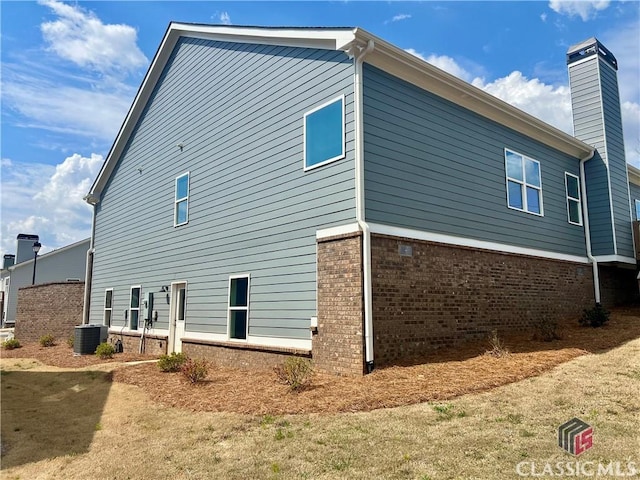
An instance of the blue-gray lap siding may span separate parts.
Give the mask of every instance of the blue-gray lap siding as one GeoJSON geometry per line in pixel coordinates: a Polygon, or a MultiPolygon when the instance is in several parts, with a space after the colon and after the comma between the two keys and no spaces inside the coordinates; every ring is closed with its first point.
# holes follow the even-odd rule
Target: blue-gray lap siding
{"type": "Polygon", "coordinates": [[[366,220],[371,222],[571,255],[586,256],[583,227],[569,224],[565,186],[565,172],[579,175],[579,161],[520,134],[371,66],[364,65],[364,115],[366,220]],[[510,149],[539,161],[541,166],[544,213],[542,217],[507,208],[504,148],[510,149]]]}
{"type": "Polygon", "coordinates": [[[227,334],[228,276],[250,273],[249,335],[309,339],[310,317],[316,315],[316,230],[355,221],[353,89],[353,64],[344,53],[324,50],[216,42],[186,38],[180,39],[104,192],[96,217],[94,276],[91,321],[101,321],[105,288],[114,288],[114,325],[123,325],[131,285],[142,285],[142,292],[154,291],[160,318],[155,328],[168,328],[168,298],[159,288],[174,281],[187,281],[186,331],[227,334]],[[345,95],[346,125],[346,158],[305,173],[303,169],[303,113],[340,95],[345,95]],[[189,224],[174,228],[174,178],[190,171],[189,224]]]}
{"type": "Polygon", "coordinates": [[[585,169],[592,247],[594,255],[608,255],[615,254],[632,257],[633,249],[628,196],[629,196],[617,81],[616,73],[608,64],[594,56],[589,61],[569,66],[575,136],[596,148],[595,156],[585,164],[585,169]],[[615,226],[615,245],[613,239],[613,226],[615,226]]]}

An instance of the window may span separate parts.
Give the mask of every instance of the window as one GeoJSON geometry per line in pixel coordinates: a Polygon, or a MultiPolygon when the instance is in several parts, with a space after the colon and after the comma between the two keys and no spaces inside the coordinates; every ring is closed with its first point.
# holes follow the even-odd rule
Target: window
{"type": "Polygon", "coordinates": [[[178,300],[177,321],[185,321],[186,303],[186,288],[182,287],[178,291],[178,300]]]}
{"type": "Polygon", "coordinates": [[[537,161],[512,151],[505,149],[505,155],[508,207],[514,209],[542,216],[543,215],[542,192],[540,163],[537,161]]]}
{"type": "Polygon", "coordinates": [[[107,326],[111,326],[112,312],[113,289],[105,289],[104,311],[103,324],[107,326]]]}
{"type": "Polygon", "coordinates": [[[345,157],[344,96],[341,96],[304,114],[304,170],[309,170],[345,157]]]}
{"type": "Polygon", "coordinates": [[[640,220],[640,200],[636,199],[635,200],[635,204],[636,220],[640,220]]]}
{"type": "Polygon", "coordinates": [[[569,224],[582,225],[581,204],[579,177],[569,173],[565,172],[565,182],[567,199],[568,217],[569,224]]]}
{"type": "Polygon", "coordinates": [[[189,172],[188,172],[176,178],[175,185],[175,203],[174,222],[174,226],[179,226],[188,223],[189,192],[189,172]]]}
{"type": "Polygon", "coordinates": [[[129,328],[132,330],[138,330],[138,325],[140,310],[140,293],[141,287],[131,287],[130,299],[129,320],[129,328]]]}
{"type": "Polygon", "coordinates": [[[228,313],[229,323],[229,337],[235,339],[240,339],[244,340],[247,338],[248,316],[249,280],[249,276],[239,276],[235,277],[230,277],[229,288],[229,309],[228,313]]]}

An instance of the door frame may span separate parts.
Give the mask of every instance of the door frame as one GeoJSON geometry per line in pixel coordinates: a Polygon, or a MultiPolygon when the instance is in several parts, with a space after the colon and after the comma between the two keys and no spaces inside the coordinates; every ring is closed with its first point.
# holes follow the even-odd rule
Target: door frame
{"type": "Polygon", "coordinates": [[[170,353],[174,352],[179,353],[182,351],[182,344],[181,339],[185,332],[187,295],[187,281],[176,281],[171,283],[169,314],[169,335],[167,352],[170,353]],[[179,293],[182,287],[184,288],[185,294],[184,303],[185,313],[183,321],[178,320],[179,293]]]}

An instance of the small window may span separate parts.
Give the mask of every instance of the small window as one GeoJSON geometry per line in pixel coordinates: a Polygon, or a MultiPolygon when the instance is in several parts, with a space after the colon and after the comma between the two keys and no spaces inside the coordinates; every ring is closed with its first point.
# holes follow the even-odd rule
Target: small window
{"type": "Polygon", "coordinates": [[[249,288],[249,276],[240,276],[236,277],[230,277],[229,288],[229,309],[228,313],[229,321],[229,337],[233,339],[239,339],[246,340],[248,327],[248,310],[249,288]]]}
{"type": "Polygon", "coordinates": [[[130,299],[129,318],[129,328],[132,330],[138,330],[138,325],[140,310],[140,293],[141,287],[131,287],[130,299]]]}
{"type": "Polygon", "coordinates": [[[186,317],[186,288],[182,287],[178,291],[178,302],[177,321],[184,321],[186,317]]]}
{"type": "Polygon", "coordinates": [[[569,223],[577,225],[582,225],[581,202],[579,179],[578,177],[572,174],[565,172],[565,182],[567,199],[568,219],[569,223]]]}
{"type": "Polygon", "coordinates": [[[112,312],[113,304],[112,306],[113,294],[113,289],[106,289],[105,292],[104,309],[103,324],[107,326],[111,326],[112,312]]]}
{"type": "Polygon", "coordinates": [[[188,223],[189,197],[189,172],[188,172],[176,178],[175,185],[175,203],[174,222],[174,226],[179,226],[188,223]]]}
{"type": "Polygon", "coordinates": [[[512,151],[505,149],[505,158],[508,207],[514,209],[542,216],[543,214],[542,193],[541,174],[540,163],[537,161],[512,151]]]}
{"type": "Polygon", "coordinates": [[[640,201],[639,199],[635,199],[635,204],[636,220],[640,220],[640,201]]]}
{"type": "Polygon", "coordinates": [[[344,95],[304,114],[304,170],[315,168],[345,157],[345,142],[344,95]]]}

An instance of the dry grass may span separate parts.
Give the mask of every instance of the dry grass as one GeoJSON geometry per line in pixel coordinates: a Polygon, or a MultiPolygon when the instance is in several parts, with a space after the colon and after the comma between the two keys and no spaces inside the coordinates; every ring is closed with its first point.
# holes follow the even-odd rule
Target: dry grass
{"type": "Polygon", "coordinates": [[[1,351],[2,425],[2,479],[179,479],[317,479],[409,478],[414,479],[517,479],[515,467],[520,462],[576,461],[556,446],[556,428],[575,415],[595,427],[594,447],[578,458],[582,461],[635,461],[638,466],[640,399],[640,308],[614,311],[609,324],[599,330],[569,326],[561,331],[562,341],[534,342],[531,334],[500,338],[511,354],[497,358],[484,354],[490,347],[486,340],[455,349],[436,352],[403,366],[381,369],[363,378],[342,378],[315,374],[311,387],[297,394],[278,381],[275,372],[249,372],[216,366],[202,385],[191,385],[182,375],[161,373],[155,363],[123,365],[122,360],[138,360],[140,356],[118,354],[108,363],[93,356],[73,357],[70,347],[28,345],[15,351],[1,351]]]}

